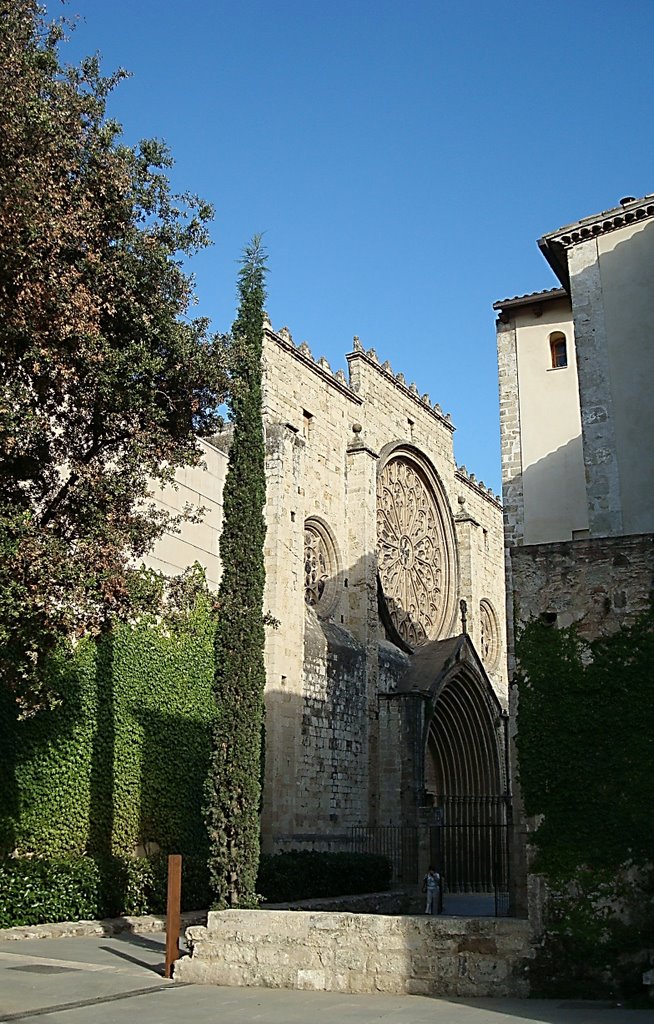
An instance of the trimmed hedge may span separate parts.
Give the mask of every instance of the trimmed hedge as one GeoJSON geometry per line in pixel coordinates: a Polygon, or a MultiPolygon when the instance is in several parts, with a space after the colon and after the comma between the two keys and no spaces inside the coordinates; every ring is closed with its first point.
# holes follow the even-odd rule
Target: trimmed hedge
{"type": "MultiPolygon", "coordinates": [[[[76,857],[51,859],[29,858],[12,858],[0,863],[0,927],[7,927],[165,912],[167,877],[167,856],[159,855],[149,858],[112,858],[76,857]]],[[[274,903],[388,890],[392,865],[382,856],[365,854],[295,851],[261,858],[256,890],[266,902],[274,903]]],[[[182,876],[182,910],[205,910],[211,903],[207,863],[203,857],[184,856],[182,876]]]]}
{"type": "Polygon", "coordinates": [[[358,853],[324,853],[313,851],[291,851],[286,853],[261,856],[256,890],[264,900],[271,903],[288,902],[314,898],[333,897],[389,890],[392,870],[391,862],[381,855],[358,853]]]}
{"type": "MultiPolygon", "coordinates": [[[[164,855],[150,858],[109,858],[80,857],[45,860],[37,858],[13,858],[0,863],[0,927],[7,927],[122,916],[164,913],[166,908],[167,859],[164,855]]],[[[209,899],[208,876],[205,861],[198,858],[184,857],[183,862],[182,885],[182,910],[201,910],[207,908],[209,899]]]]}

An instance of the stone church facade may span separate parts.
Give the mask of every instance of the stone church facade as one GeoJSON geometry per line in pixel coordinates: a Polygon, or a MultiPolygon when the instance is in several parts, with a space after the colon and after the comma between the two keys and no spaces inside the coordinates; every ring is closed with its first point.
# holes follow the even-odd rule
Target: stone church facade
{"type": "MultiPolygon", "coordinates": [[[[296,347],[287,329],[276,332],[266,323],[263,350],[263,410],[266,440],[267,506],[265,607],[280,623],[266,632],[266,754],[262,833],[264,849],[347,848],[352,829],[425,825],[455,814],[456,801],[505,804],[509,784],[505,760],[507,690],[502,511],[498,498],[454,460],[452,419],[357,340],[347,357],[348,373],[333,372],[325,359],[314,360],[306,343],[296,347]]],[[[161,540],[150,561],[170,573],[198,560],[205,565],[211,586],[219,581],[220,504],[229,435],[205,444],[207,470],[190,470],[176,491],[168,490],[159,499],[179,509],[187,500],[208,510],[201,526],[185,526],[181,535],[161,540]]]]}

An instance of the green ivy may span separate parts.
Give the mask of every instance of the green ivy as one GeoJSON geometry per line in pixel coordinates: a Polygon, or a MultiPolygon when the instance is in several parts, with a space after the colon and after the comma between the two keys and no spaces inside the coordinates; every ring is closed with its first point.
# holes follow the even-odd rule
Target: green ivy
{"type": "Polygon", "coordinates": [[[207,844],[202,814],[203,785],[209,762],[211,723],[217,714],[212,694],[215,618],[209,596],[200,593],[191,610],[176,613],[163,621],[149,615],[134,624],[120,624],[108,635],[95,640],[87,638],[74,645],[62,641],[48,663],[49,682],[58,699],[55,708],[42,710],[24,720],[17,720],[9,699],[0,720],[0,748],[5,752],[0,800],[1,842],[5,852],[52,857],[90,854],[98,857],[133,856],[140,847],[196,855],[206,854],[207,844]]]}
{"type": "Polygon", "coordinates": [[[545,930],[531,974],[537,995],[594,995],[639,990],[645,950],[654,945],[654,888],[651,861],[654,814],[654,687],[651,680],[654,661],[654,614],[651,610],[631,625],[592,642],[584,642],[573,628],[558,630],[540,621],[527,623],[517,641],[519,700],[517,736],[520,781],[527,814],[540,819],[533,835],[533,869],[545,876],[550,894],[546,909],[545,930]]]}
{"type": "MultiPolygon", "coordinates": [[[[107,918],[123,915],[164,914],[166,906],[167,858],[161,854],[150,858],[110,858],[74,857],[48,859],[36,858],[12,858],[0,863],[0,928],[56,922],[107,918]]],[[[186,856],[182,863],[182,910],[201,910],[207,908],[209,895],[206,863],[203,858],[186,856]]]]}

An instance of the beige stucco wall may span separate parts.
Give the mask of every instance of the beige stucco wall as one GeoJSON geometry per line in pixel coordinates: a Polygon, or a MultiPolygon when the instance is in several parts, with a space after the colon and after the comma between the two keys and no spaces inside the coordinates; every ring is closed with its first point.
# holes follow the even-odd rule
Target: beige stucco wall
{"type": "Polygon", "coordinates": [[[188,506],[195,510],[205,509],[200,523],[181,522],[178,532],[167,532],[157,542],[153,550],[144,560],[145,564],[170,576],[180,573],[197,561],[205,568],[209,588],[217,589],[220,579],[219,539],[222,525],[222,493],[227,470],[227,455],[214,444],[201,438],[199,443],[203,453],[202,465],[195,467],[186,467],[176,474],[176,487],[157,488],[153,494],[155,506],[178,516],[188,506]]]}
{"type": "Polygon", "coordinates": [[[597,238],[608,357],[609,379],[612,401],[624,534],[635,534],[654,530],[654,455],[651,447],[654,434],[654,403],[651,398],[654,372],[654,223],[649,221],[614,230],[597,238]]]}
{"type": "Polygon", "coordinates": [[[520,408],[522,480],[524,500],[524,544],[570,540],[575,532],[588,529],[575,345],[571,311],[565,302],[552,302],[544,306],[539,317],[535,317],[529,306],[515,315],[517,355],[518,397],[520,408]],[[559,331],[566,335],[568,366],[554,369],[551,365],[550,335],[559,331]]]}

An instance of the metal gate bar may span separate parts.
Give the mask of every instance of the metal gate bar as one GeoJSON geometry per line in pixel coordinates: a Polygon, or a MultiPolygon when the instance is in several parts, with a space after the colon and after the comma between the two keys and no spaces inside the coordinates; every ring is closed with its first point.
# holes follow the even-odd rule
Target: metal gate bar
{"type": "MultiPolygon", "coordinates": [[[[453,893],[482,893],[494,896],[496,917],[509,914],[509,889],[510,875],[509,846],[510,838],[506,799],[500,795],[442,797],[439,802],[438,824],[427,826],[429,830],[429,858],[443,878],[446,891],[453,893]]],[[[425,829],[418,826],[356,826],[350,829],[350,840],[353,851],[382,854],[392,863],[393,883],[413,885],[419,882],[419,840],[425,829]]]]}
{"type": "Polygon", "coordinates": [[[414,884],[418,882],[418,831],[416,827],[396,826],[369,827],[364,826],[353,826],[351,830],[351,840],[353,852],[363,852],[384,855],[392,864],[394,883],[414,884]]]}

